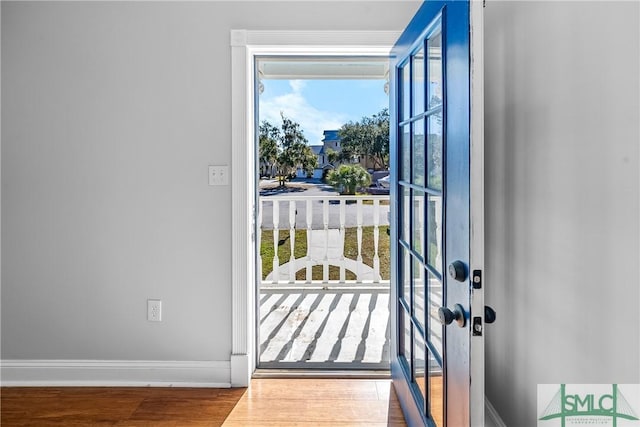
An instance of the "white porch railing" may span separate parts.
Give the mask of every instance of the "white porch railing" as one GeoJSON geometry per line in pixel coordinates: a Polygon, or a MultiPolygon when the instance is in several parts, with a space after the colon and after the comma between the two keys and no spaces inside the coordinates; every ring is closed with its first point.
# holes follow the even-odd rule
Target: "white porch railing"
{"type": "Polygon", "coordinates": [[[257,237],[257,246],[261,248],[262,230],[272,230],[274,256],[270,263],[269,273],[264,277],[261,257],[258,257],[258,266],[263,285],[274,285],[293,284],[297,285],[330,284],[388,284],[388,280],[383,280],[381,273],[380,250],[380,227],[388,224],[389,196],[337,196],[286,196],[260,197],[259,222],[261,230],[257,237]],[[363,261],[363,227],[373,227],[373,246],[367,249],[374,253],[368,253],[372,261],[370,266],[363,261]],[[345,257],[345,236],[347,228],[355,228],[357,253],[353,259],[345,257]],[[305,229],[306,253],[303,257],[295,258],[296,238],[296,230],[305,229]],[[281,260],[278,254],[282,230],[288,230],[289,247],[290,255],[288,260],[281,260]],[[322,266],[322,280],[313,280],[313,266],[322,266]],[[338,278],[330,278],[330,265],[339,268],[338,278]],[[295,279],[298,271],[304,271],[304,280],[295,279]],[[356,276],[355,280],[347,280],[348,270],[356,276]]]}

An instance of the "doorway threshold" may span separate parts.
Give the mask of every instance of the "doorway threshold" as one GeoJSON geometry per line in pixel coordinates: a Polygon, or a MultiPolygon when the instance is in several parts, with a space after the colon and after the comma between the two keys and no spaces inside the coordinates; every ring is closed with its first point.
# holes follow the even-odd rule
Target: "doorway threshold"
{"type": "Polygon", "coordinates": [[[312,378],[335,379],[341,379],[345,378],[354,379],[390,379],[391,375],[390,370],[356,370],[352,369],[348,370],[290,369],[269,369],[259,368],[254,371],[252,378],[312,378]]]}

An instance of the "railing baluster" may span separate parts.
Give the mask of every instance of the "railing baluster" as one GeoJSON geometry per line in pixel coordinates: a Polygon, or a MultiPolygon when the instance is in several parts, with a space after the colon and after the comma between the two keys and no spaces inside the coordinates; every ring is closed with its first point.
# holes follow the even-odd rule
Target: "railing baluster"
{"type": "MultiPolygon", "coordinates": [[[[340,201],[340,236],[344,243],[345,235],[346,207],[345,209],[346,202],[343,198],[340,201]]],[[[340,282],[343,283],[346,281],[345,258],[344,253],[344,245],[343,243],[342,251],[340,255],[340,282]]]]}
{"type": "Polygon", "coordinates": [[[306,283],[310,284],[312,281],[312,265],[310,253],[311,253],[311,236],[312,232],[313,210],[313,203],[311,199],[306,200],[306,215],[307,237],[307,243],[306,266],[306,283]]]}
{"type": "Polygon", "coordinates": [[[329,279],[329,270],[328,255],[329,233],[329,199],[323,199],[323,223],[325,234],[325,238],[323,266],[323,282],[327,283],[329,279]]]}
{"type": "Polygon", "coordinates": [[[360,280],[362,272],[362,267],[361,269],[362,261],[362,228],[363,220],[362,203],[362,199],[358,197],[357,202],[357,263],[357,272],[356,272],[358,280],[360,280]]]}
{"type": "Polygon", "coordinates": [[[373,200],[373,221],[374,227],[373,231],[374,245],[374,255],[373,259],[374,277],[373,279],[374,283],[379,283],[380,279],[380,262],[378,250],[379,250],[379,216],[380,204],[378,199],[373,200]]]}
{"type": "Polygon", "coordinates": [[[295,281],[295,275],[296,271],[295,266],[295,257],[294,253],[295,249],[295,236],[296,214],[296,202],[293,200],[289,200],[289,227],[290,248],[289,271],[289,282],[292,283],[295,281]]]}
{"type": "Polygon", "coordinates": [[[277,199],[273,199],[272,215],[273,217],[273,243],[274,247],[273,270],[273,283],[277,283],[279,279],[279,260],[278,253],[279,245],[278,247],[279,239],[279,202],[277,199]]]}

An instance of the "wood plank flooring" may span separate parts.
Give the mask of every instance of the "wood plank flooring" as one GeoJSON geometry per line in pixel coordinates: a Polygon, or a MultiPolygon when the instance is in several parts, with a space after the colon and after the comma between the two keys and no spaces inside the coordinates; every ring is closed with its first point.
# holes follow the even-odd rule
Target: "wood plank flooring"
{"type": "Polygon", "coordinates": [[[353,426],[406,426],[394,390],[389,380],[282,379],[274,379],[265,382],[253,380],[252,386],[231,413],[224,425],[225,427],[248,426],[353,426]]]}
{"type": "Polygon", "coordinates": [[[260,366],[266,368],[284,369],[293,367],[307,369],[318,367],[328,367],[332,369],[351,368],[355,367],[366,370],[389,369],[389,286],[372,286],[364,289],[360,286],[345,286],[337,290],[315,289],[283,289],[277,286],[261,288],[260,315],[260,366]]]}
{"type": "Polygon", "coordinates": [[[334,379],[254,379],[248,389],[154,388],[46,387],[12,388],[4,387],[0,389],[0,424],[4,427],[43,426],[147,426],[151,427],[258,426],[406,426],[390,380],[334,379]]]}

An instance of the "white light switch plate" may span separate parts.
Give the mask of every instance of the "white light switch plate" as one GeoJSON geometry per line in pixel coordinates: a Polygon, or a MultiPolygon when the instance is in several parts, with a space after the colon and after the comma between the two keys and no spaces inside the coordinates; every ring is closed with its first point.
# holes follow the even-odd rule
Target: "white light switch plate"
{"type": "Polygon", "coordinates": [[[221,166],[209,166],[209,186],[223,186],[229,184],[229,167],[225,165],[221,166]]]}
{"type": "Polygon", "coordinates": [[[150,321],[158,322],[162,321],[162,304],[161,300],[153,299],[147,299],[147,320],[150,321]]]}

